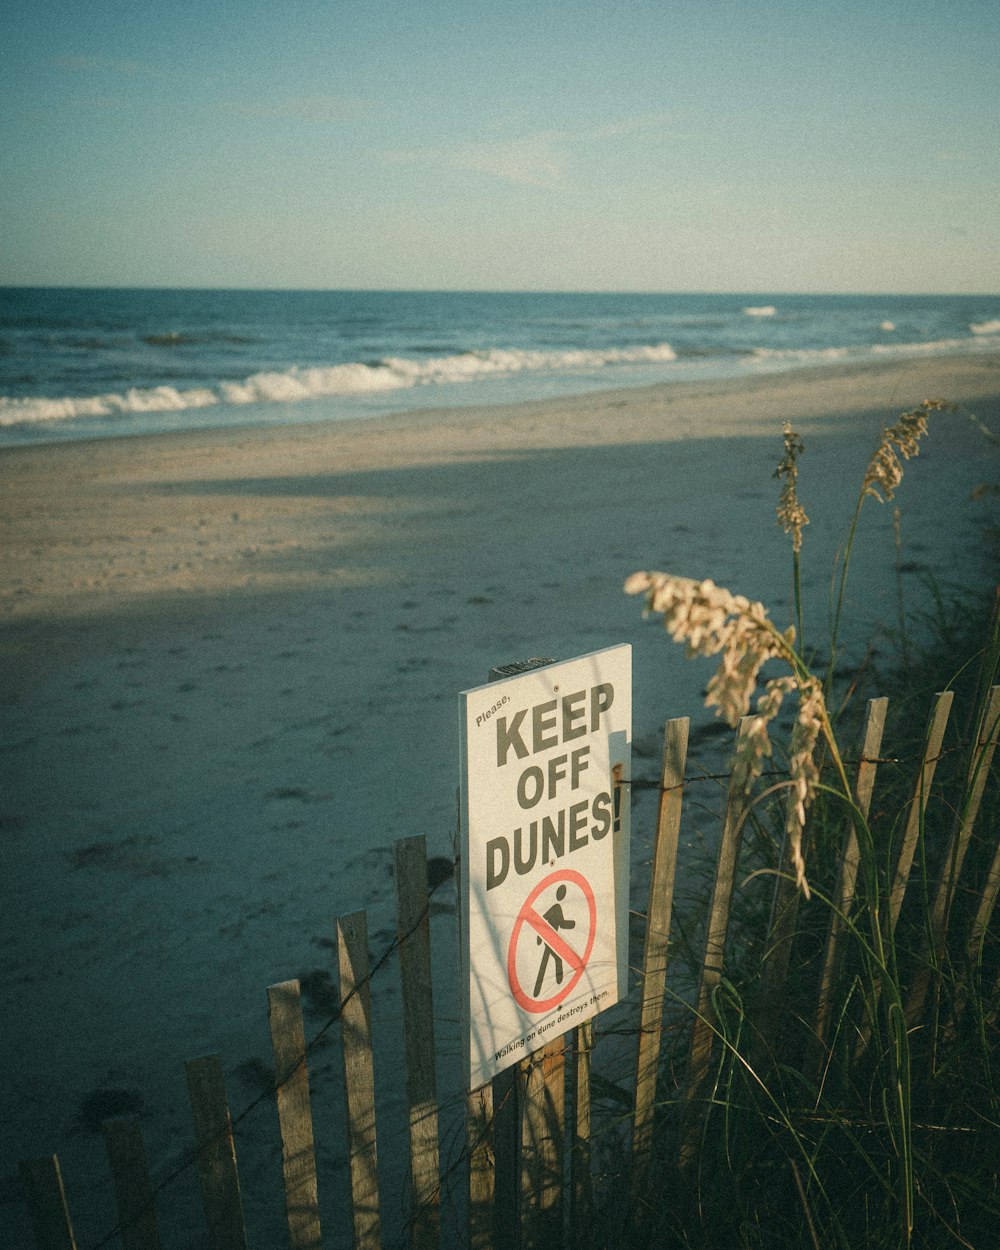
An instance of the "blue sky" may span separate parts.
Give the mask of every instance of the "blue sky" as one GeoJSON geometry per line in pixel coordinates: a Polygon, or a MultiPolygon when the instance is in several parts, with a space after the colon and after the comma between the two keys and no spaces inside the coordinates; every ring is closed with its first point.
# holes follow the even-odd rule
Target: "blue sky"
{"type": "Polygon", "coordinates": [[[67,0],[24,0],[7,6],[0,58],[0,284],[608,290],[997,292],[1000,288],[1000,8],[993,0],[730,3],[726,0],[575,0],[286,0],[173,0],[168,4],[67,0]]]}

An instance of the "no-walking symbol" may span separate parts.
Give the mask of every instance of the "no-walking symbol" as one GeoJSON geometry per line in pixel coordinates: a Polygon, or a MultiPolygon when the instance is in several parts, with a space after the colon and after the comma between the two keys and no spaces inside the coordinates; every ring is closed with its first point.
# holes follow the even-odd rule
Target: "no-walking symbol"
{"type": "Polygon", "coordinates": [[[629,789],[631,745],[631,647],[622,644],[559,663],[531,664],[461,695],[461,894],[462,988],[467,1087],[474,1090],[557,1035],[589,1020],[627,993],[629,870],[629,789]]]}
{"type": "Polygon", "coordinates": [[[597,931],[597,907],[594,893],[585,877],[575,870],[563,869],[551,873],[532,889],[518,915],[511,934],[507,958],[508,981],[515,1000],[526,1012],[536,1014],[551,1010],[569,997],[583,976],[592,952],[597,931]],[[572,930],[577,931],[570,937],[561,935],[572,930]],[[545,989],[553,989],[552,993],[542,996],[545,989]],[[532,985],[530,995],[525,988],[525,984],[532,985]]]}

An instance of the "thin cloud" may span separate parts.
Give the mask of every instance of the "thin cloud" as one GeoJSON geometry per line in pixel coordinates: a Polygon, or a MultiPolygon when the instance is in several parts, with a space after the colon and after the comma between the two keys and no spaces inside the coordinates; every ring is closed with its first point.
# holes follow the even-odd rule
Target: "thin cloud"
{"type": "Polygon", "coordinates": [[[295,119],[313,122],[337,122],[347,120],[357,115],[361,108],[357,102],[333,95],[312,95],[299,97],[291,97],[268,102],[222,102],[223,111],[237,116],[255,119],[295,119]]]}
{"type": "Polygon", "coordinates": [[[160,71],[144,63],[131,59],[117,59],[80,55],[64,55],[52,59],[50,63],[57,68],[76,73],[99,73],[130,77],[142,76],[155,77],[160,76],[160,71]]]}
{"type": "Polygon", "coordinates": [[[456,167],[487,174],[516,184],[534,186],[546,189],[557,189],[564,184],[565,162],[556,147],[565,137],[557,132],[543,132],[511,141],[483,142],[466,144],[452,151],[449,161],[456,167]]]}
{"type": "Polygon", "coordinates": [[[560,136],[555,132],[544,132],[514,140],[472,142],[449,148],[424,148],[385,150],[378,155],[389,163],[445,167],[484,174],[517,184],[533,186],[551,190],[563,185],[564,163],[554,147],[560,136]]]}
{"type": "Polygon", "coordinates": [[[662,129],[670,122],[667,114],[647,114],[639,117],[620,119],[589,130],[574,131],[554,130],[540,131],[512,139],[485,140],[460,144],[450,148],[419,148],[382,151],[381,158],[390,162],[444,166],[488,175],[508,182],[555,191],[568,189],[568,171],[573,149],[585,144],[610,140],[652,129],[662,129]]]}
{"type": "Polygon", "coordinates": [[[587,138],[595,140],[618,138],[645,131],[665,129],[671,125],[674,119],[672,114],[665,112],[656,112],[613,121],[599,127],[588,134],[580,135],[581,139],[587,138]]]}

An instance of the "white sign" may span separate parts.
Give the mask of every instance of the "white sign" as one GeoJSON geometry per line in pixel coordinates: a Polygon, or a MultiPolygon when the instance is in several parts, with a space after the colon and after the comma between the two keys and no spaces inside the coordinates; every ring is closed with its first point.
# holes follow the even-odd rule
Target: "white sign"
{"type": "Polygon", "coordinates": [[[468,1087],[473,1090],[552,1039],[618,1001],[627,991],[629,868],[629,801],[631,726],[631,646],[623,645],[493,682],[461,694],[462,768],[462,977],[468,1087]]]}

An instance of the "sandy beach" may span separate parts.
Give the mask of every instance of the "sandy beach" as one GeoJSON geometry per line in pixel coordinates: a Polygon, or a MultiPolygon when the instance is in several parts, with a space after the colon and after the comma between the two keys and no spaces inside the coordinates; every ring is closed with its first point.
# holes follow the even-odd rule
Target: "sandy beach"
{"type": "MultiPolygon", "coordinates": [[[[811,521],[803,545],[806,638],[823,647],[831,568],[881,427],[926,397],[951,399],[1000,433],[1000,356],[979,355],[628,390],[505,407],[428,411],[361,422],[167,435],[8,449],[0,452],[0,644],[4,802],[0,813],[4,1081],[0,1216],[9,1250],[30,1246],[17,1175],[18,1159],[58,1152],[81,1249],[96,1245],[114,1221],[103,1151],[85,1100],[97,1089],[132,1091],[140,1100],[154,1175],[171,1172],[191,1138],[182,1061],[197,1054],[220,1053],[234,1109],[252,1101],[270,1056],[264,987],[289,977],[312,975],[307,1029],[326,1020],[335,917],[365,907],[375,956],[393,936],[392,846],[397,837],[424,833],[432,856],[451,856],[457,777],[457,692],[485,682],[490,666],[541,655],[562,659],[625,641],[634,646],[636,774],[654,776],[662,721],[681,714],[708,723],[700,698],[711,667],[690,662],[620,589],[628,573],[645,567],[707,578],[765,602],[782,625],[789,621],[791,546],[774,521],[783,422],[791,421],[805,442],[798,491],[811,521]]],[[[999,449],[960,411],[937,416],[898,493],[903,578],[914,617],[926,603],[921,580],[992,593],[997,549],[983,534],[998,519],[999,449]]],[[[893,503],[865,508],[849,590],[849,660],[897,616],[893,503]]],[[[266,1245],[283,1223],[273,1108],[248,1121],[244,1189],[253,1244],[266,1245]]],[[[434,927],[443,1098],[455,1100],[454,894],[439,892],[434,927]]],[[[320,1164],[337,1178],[344,1158],[335,1049],[319,1053],[315,1073],[320,1164]]],[[[387,1072],[397,1064],[397,972],[390,963],[374,989],[380,1063],[387,1072]]],[[[198,1246],[196,1179],[189,1172],[163,1206],[172,1246],[198,1246]]],[[[405,1128],[390,1079],[380,1133],[387,1169],[405,1128]]],[[[347,1244],[336,1179],[321,1193],[332,1245],[347,1244]]],[[[649,795],[635,807],[635,862],[641,866],[655,811],[649,795]]]]}

